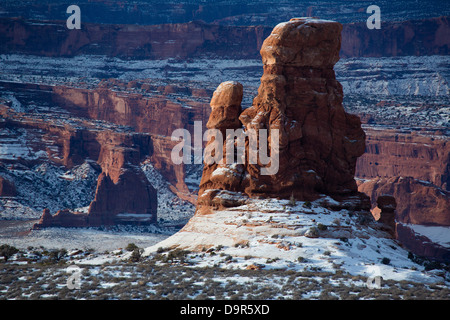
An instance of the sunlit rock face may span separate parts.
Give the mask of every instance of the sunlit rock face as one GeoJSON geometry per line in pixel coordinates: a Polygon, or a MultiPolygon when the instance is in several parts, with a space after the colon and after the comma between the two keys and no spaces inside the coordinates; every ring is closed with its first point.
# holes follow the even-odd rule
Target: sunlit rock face
{"type": "MultiPolygon", "coordinates": [[[[245,159],[242,163],[225,161],[226,153],[226,141],[223,145],[224,163],[220,164],[205,165],[199,193],[199,205],[221,205],[232,206],[234,201],[223,190],[237,192],[243,197],[267,197],[294,198],[302,200],[314,200],[325,194],[337,198],[355,197],[366,204],[368,198],[358,193],[354,175],[357,158],[365,152],[365,135],[358,117],[346,113],[342,105],[343,95],[342,87],[336,79],[333,67],[339,59],[342,25],[336,22],[309,18],[296,18],[276,26],[270,35],[264,42],[260,51],[264,67],[264,72],[258,92],[251,107],[241,112],[242,85],[233,81],[222,83],[217,89],[211,101],[212,110],[208,124],[208,129],[217,129],[225,136],[225,130],[242,128],[248,133],[255,130],[259,146],[266,144],[270,161],[265,163],[259,157],[256,163],[249,160],[250,151],[248,136],[245,146],[245,159]],[[267,136],[261,135],[261,129],[266,130],[267,136]],[[275,131],[278,135],[275,141],[273,136],[275,131]],[[278,148],[273,144],[278,141],[278,148]]],[[[235,201],[237,205],[242,201],[235,201]]]]}

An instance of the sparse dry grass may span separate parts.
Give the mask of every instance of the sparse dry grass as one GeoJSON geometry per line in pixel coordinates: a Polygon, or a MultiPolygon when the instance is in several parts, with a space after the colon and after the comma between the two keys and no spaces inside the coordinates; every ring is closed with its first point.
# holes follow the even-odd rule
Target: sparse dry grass
{"type": "Polygon", "coordinates": [[[382,280],[382,287],[378,289],[369,289],[365,284],[366,279],[362,276],[349,275],[336,264],[334,273],[312,270],[299,271],[280,269],[269,269],[273,262],[267,261],[267,269],[255,270],[227,269],[216,267],[196,267],[188,263],[187,259],[192,253],[177,249],[161,251],[151,258],[143,258],[136,262],[128,261],[109,263],[98,266],[80,265],[83,270],[81,274],[81,288],[72,290],[67,288],[67,280],[69,275],[66,271],[67,265],[62,261],[50,263],[44,258],[38,261],[27,261],[27,265],[10,262],[0,264],[0,299],[86,299],[90,300],[103,299],[219,299],[260,300],[283,299],[319,299],[323,300],[338,299],[344,300],[361,299],[450,299],[450,289],[444,283],[429,285],[404,281],[382,280]]]}
{"type": "Polygon", "coordinates": [[[287,299],[320,299],[324,300],[335,299],[349,300],[356,299],[450,299],[450,289],[441,285],[430,286],[406,281],[397,282],[390,280],[383,280],[382,289],[370,289],[361,284],[364,278],[352,276],[342,272],[335,274],[323,272],[297,272],[290,270],[227,270],[219,268],[202,268],[188,267],[177,264],[165,264],[152,260],[147,260],[136,263],[123,262],[100,266],[82,266],[86,270],[82,275],[81,289],[69,290],[66,285],[67,274],[64,266],[0,264],[0,298],[7,299],[129,299],[242,299],[252,300],[287,299]]]}

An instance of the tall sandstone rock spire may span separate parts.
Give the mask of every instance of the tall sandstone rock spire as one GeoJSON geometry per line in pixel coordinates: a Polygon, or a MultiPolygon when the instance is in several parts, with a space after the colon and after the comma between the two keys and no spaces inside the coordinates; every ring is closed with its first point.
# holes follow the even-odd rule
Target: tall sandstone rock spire
{"type": "MultiPolygon", "coordinates": [[[[249,140],[245,146],[245,160],[243,164],[205,164],[199,192],[198,211],[209,206],[233,206],[233,200],[237,206],[244,197],[271,197],[288,198],[293,196],[300,200],[314,200],[325,194],[339,200],[354,198],[359,206],[368,206],[368,200],[365,195],[358,193],[354,175],[357,158],[365,152],[365,134],[361,127],[361,122],[357,116],[346,113],[343,107],[343,93],[342,86],[336,79],[333,67],[339,59],[342,25],[336,22],[309,18],[296,18],[276,26],[270,35],[264,42],[260,51],[264,67],[264,71],[259,89],[251,107],[241,111],[242,85],[236,82],[225,82],[218,87],[212,98],[211,105],[212,110],[207,128],[220,130],[242,128],[247,132],[251,129],[268,129],[267,144],[270,151],[270,129],[278,129],[279,139],[279,159],[277,172],[267,175],[260,174],[263,167],[270,167],[273,163],[263,164],[259,161],[253,164],[249,160],[249,140]]],[[[264,137],[258,135],[259,141],[264,137]]],[[[224,152],[227,145],[224,141],[224,152]]]]}

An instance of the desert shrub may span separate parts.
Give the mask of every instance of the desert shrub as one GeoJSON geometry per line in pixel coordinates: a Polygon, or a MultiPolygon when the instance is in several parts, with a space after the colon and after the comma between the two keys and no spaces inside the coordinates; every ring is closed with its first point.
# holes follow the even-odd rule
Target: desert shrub
{"type": "Polygon", "coordinates": [[[0,256],[2,256],[3,257],[5,262],[9,260],[8,259],[18,252],[20,251],[16,248],[7,244],[4,244],[0,246],[0,256]]]}
{"type": "Polygon", "coordinates": [[[238,247],[242,248],[249,247],[250,245],[249,241],[247,240],[242,240],[242,241],[235,243],[234,247],[236,248],[240,248],[238,247]]]}
{"type": "Polygon", "coordinates": [[[170,250],[170,248],[158,247],[157,251],[155,252],[159,253],[163,253],[166,252],[170,250]]]}
{"type": "Polygon", "coordinates": [[[165,262],[169,262],[169,261],[173,262],[177,261],[182,262],[184,262],[186,257],[190,252],[190,251],[177,248],[169,252],[166,257],[165,262]]]}
{"type": "Polygon", "coordinates": [[[324,231],[327,230],[328,227],[325,225],[321,223],[320,222],[317,226],[317,227],[320,231],[324,231]]]}
{"type": "Polygon", "coordinates": [[[126,250],[130,252],[134,251],[134,250],[138,249],[138,246],[137,245],[133,243],[129,243],[125,249],[126,250]]]}
{"type": "Polygon", "coordinates": [[[381,261],[381,263],[382,263],[386,265],[390,264],[390,260],[391,261],[389,258],[385,257],[383,257],[381,261]]]}
{"type": "Polygon", "coordinates": [[[49,259],[53,262],[58,262],[66,256],[67,256],[67,250],[63,248],[64,249],[58,249],[60,250],[54,249],[56,250],[51,250],[48,254],[49,259]]]}
{"type": "Polygon", "coordinates": [[[309,201],[305,201],[303,205],[303,207],[307,208],[311,208],[312,206],[311,202],[309,201]]]}
{"type": "Polygon", "coordinates": [[[138,248],[135,248],[132,252],[132,253],[129,259],[130,259],[131,262],[139,262],[141,260],[142,256],[142,250],[138,248]]]}

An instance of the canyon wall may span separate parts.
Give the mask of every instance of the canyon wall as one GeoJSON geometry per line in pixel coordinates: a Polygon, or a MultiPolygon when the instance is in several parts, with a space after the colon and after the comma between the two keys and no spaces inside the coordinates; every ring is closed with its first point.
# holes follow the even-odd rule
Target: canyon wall
{"type": "MultiPolygon", "coordinates": [[[[52,98],[53,102],[65,109],[75,116],[84,117],[91,119],[102,120],[125,126],[130,126],[137,132],[142,132],[170,137],[173,131],[180,128],[193,129],[194,121],[201,121],[206,124],[209,114],[209,107],[197,100],[184,98],[179,100],[165,96],[159,92],[150,96],[145,96],[142,94],[123,91],[119,92],[110,88],[100,86],[93,89],[86,89],[61,86],[56,86],[52,88],[53,93],[52,98]]],[[[176,88],[172,86],[167,86],[158,90],[169,90],[176,94],[176,88]]]]}
{"type": "Polygon", "coordinates": [[[408,56],[437,55],[448,55],[450,52],[450,39],[448,35],[450,32],[450,22],[448,17],[440,17],[424,20],[416,20],[396,22],[382,22],[382,29],[368,29],[365,23],[353,23],[344,25],[342,33],[342,37],[341,58],[355,57],[408,56]]]}
{"type": "Polygon", "coordinates": [[[364,192],[371,197],[372,207],[376,207],[376,199],[380,196],[385,194],[394,196],[397,201],[396,220],[403,223],[450,226],[450,195],[449,191],[450,183],[450,147],[448,136],[439,130],[387,129],[380,130],[376,128],[364,127],[367,135],[365,153],[357,161],[355,176],[359,179],[359,191],[364,192]]]}
{"type": "Polygon", "coordinates": [[[444,226],[450,226],[450,216],[449,212],[450,204],[450,192],[444,190],[426,181],[415,179],[412,177],[392,177],[388,178],[378,178],[362,183],[359,187],[359,191],[366,193],[372,200],[373,205],[375,200],[384,195],[390,195],[396,198],[397,204],[395,219],[399,222],[409,224],[433,225],[444,226]]]}
{"type": "Polygon", "coordinates": [[[259,48],[270,29],[263,27],[230,27],[206,24],[199,21],[186,23],[142,26],[134,25],[119,25],[83,24],[82,30],[68,30],[65,21],[42,22],[17,19],[0,18],[0,53],[11,53],[16,52],[47,56],[73,56],[81,54],[93,54],[123,57],[131,57],[135,59],[154,59],[177,58],[184,59],[189,57],[214,54],[229,58],[257,58],[259,48]]]}
{"type": "Polygon", "coordinates": [[[357,161],[355,176],[362,179],[387,178],[399,176],[408,177],[414,177],[415,179],[427,181],[445,190],[450,191],[450,145],[448,136],[437,130],[389,129],[383,128],[382,130],[365,126],[364,129],[367,135],[365,153],[357,161]]]}

